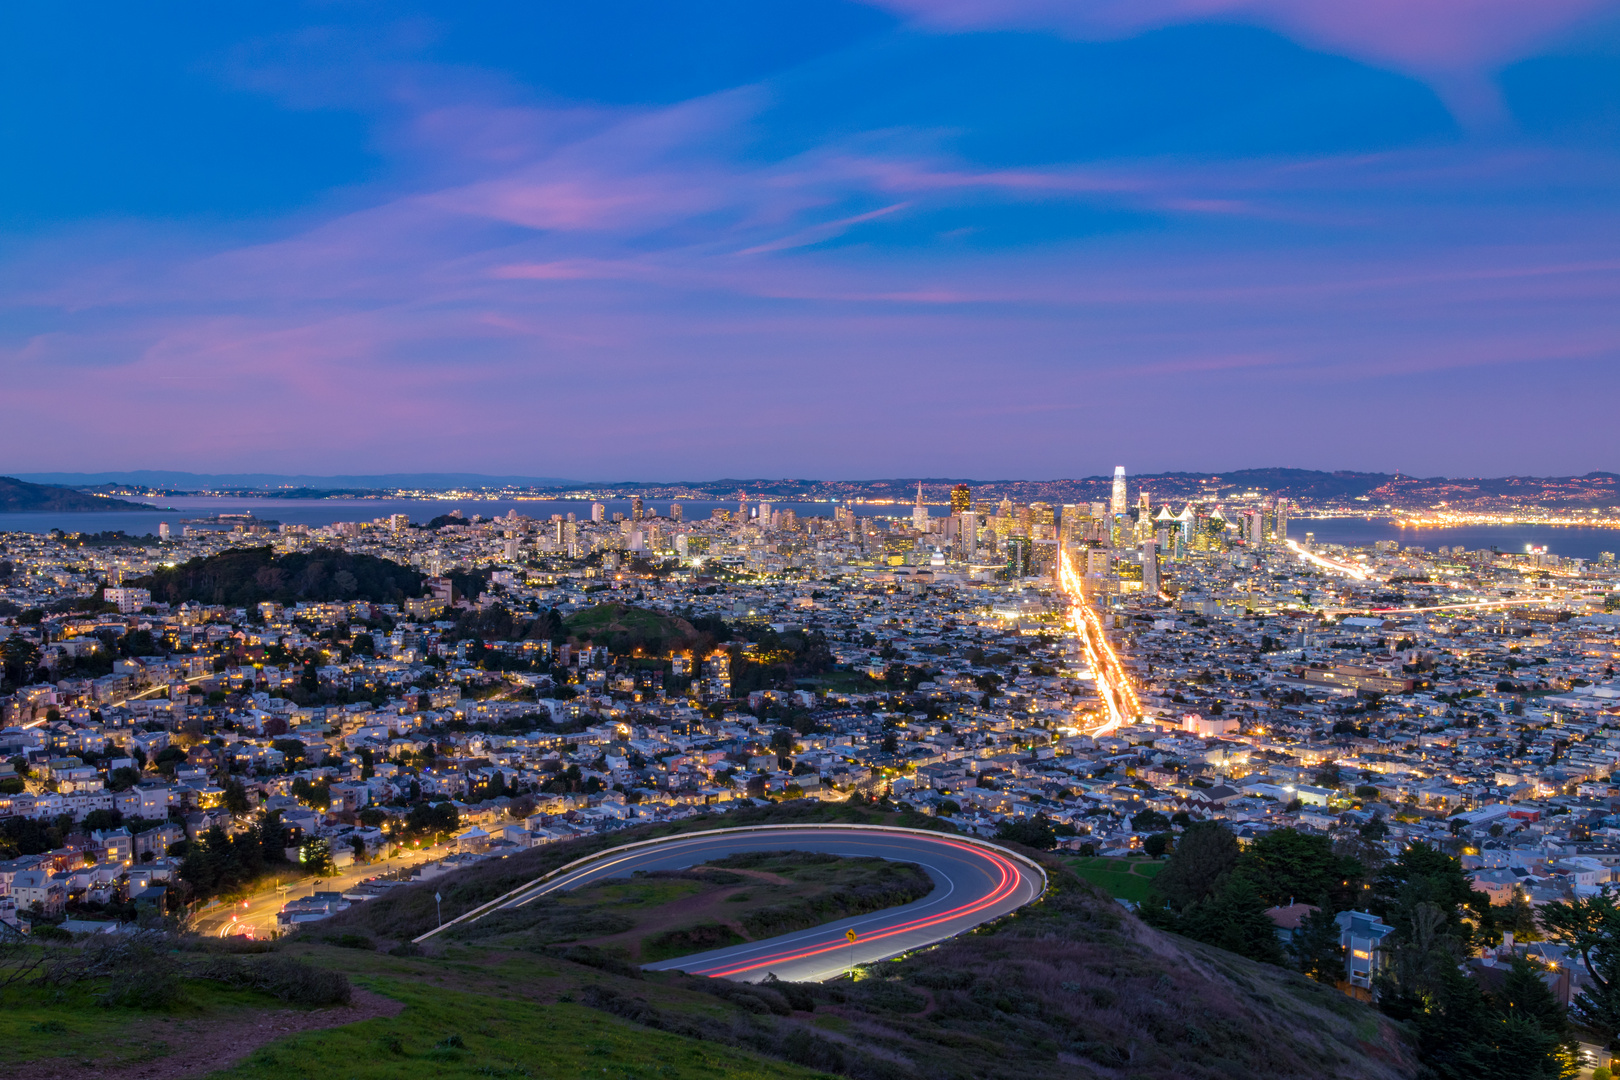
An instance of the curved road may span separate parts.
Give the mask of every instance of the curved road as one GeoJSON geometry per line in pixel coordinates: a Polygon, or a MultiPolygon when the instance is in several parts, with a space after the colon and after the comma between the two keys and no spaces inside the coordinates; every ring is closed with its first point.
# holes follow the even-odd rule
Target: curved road
{"type": "Polygon", "coordinates": [[[1000,847],[954,835],[876,826],[762,826],[689,834],[612,849],[554,872],[462,918],[474,921],[491,911],[518,908],[542,896],[641,871],[684,869],[743,852],[785,850],[823,852],[843,856],[869,856],[919,864],[935,882],[935,890],[919,901],[763,940],[645,965],[650,970],[679,970],[698,975],[756,982],[770,974],[787,981],[821,981],[841,975],[853,964],[871,963],[941,941],[1010,912],[1037,898],[1046,886],[1043,872],[1033,863],[1000,847]],[[858,939],[852,945],[845,934],[853,929],[858,939]]]}

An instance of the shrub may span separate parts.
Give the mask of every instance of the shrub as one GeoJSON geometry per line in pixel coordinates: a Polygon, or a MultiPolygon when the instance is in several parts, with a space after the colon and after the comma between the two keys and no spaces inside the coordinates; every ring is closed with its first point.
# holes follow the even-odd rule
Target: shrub
{"type": "Polygon", "coordinates": [[[236,956],[221,955],[210,958],[191,972],[196,977],[218,981],[234,987],[262,991],[291,1004],[314,1007],[347,1003],[351,996],[351,985],[343,973],[315,967],[291,958],[276,956],[249,962],[236,956]]]}

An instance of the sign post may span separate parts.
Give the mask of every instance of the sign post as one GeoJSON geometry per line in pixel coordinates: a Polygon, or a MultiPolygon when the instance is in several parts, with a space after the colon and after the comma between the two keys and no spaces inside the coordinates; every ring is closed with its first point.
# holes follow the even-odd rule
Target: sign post
{"type": "Polygon", "coordinates": [[[442,895],[436,891],[435,895],[436,909],[438,921],[438,925],[442,928],[442,895]]]}
{"type": "Polygon", "coordinates": [[[858,940],[858,933],[853,929],[847,929],[845,936],[850,945],[849,954],[849,975],[853,981],[853,946],[858,940]]]}

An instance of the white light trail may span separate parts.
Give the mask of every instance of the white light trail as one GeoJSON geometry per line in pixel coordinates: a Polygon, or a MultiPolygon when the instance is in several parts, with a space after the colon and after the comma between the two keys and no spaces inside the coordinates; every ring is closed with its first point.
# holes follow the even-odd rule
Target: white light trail
{"type": "Polygon", "coordinates": [[[1059,565],[1059,584],[1070,600],[1070,615],[1108,711],[1109,721],[1089,734],[1096,735],[1107,734],[1141,716],[1141,705],[1117,655],[1109,643],[1096,611],[1085,599],[1083,584],[1071,565],[1066,548],[1060,548],[1059,565]]]}
{"type": "Polygon", "coordinates": [[[1341,573],[1361,581],[1369,580],[1370,573],[1364,568],[1318,556],[1302,548],[1296,541],[1289,539],[1284,542],[1288,548],[1307,562],[1325,569],[1341,573]]]}

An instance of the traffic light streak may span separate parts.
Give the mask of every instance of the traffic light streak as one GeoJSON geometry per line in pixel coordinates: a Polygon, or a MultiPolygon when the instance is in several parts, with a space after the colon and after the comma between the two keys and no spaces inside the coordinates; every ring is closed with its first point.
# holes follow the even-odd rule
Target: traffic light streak
{"type": "Polygon", "coordinates": [[[1141,716],[1140,701],[1105,633],[1099,615],[1086,599],[1082,581],[1074,571],[1067,547],[1062,546],[1059,553],[1059,585],[1070,600],[1070,616],[1096,679],[1109,715],[1108,721],[1090,734],[1106,734],[1141,716]]]}
{"type": "MultiPolygon", "coordinates": [[[[948,841],[940,841],[948,846],[985,858],[993,866],[998,877],[995,886],[989,893],[970,903],[942,912],[861,934],[858,939],[863,944],[930,927],[976,913],[1003,901],[1019,887],[1021,876],[1016,866],[1004,856],[981,847],[948,841]]],[[[766,967],[810,958],[850,946],[848,940],[842,939],[790,952],[779,953],[743,964],[706,969],[688,970],[688,974],[710,977],[729,978],[766,967]]]]}

